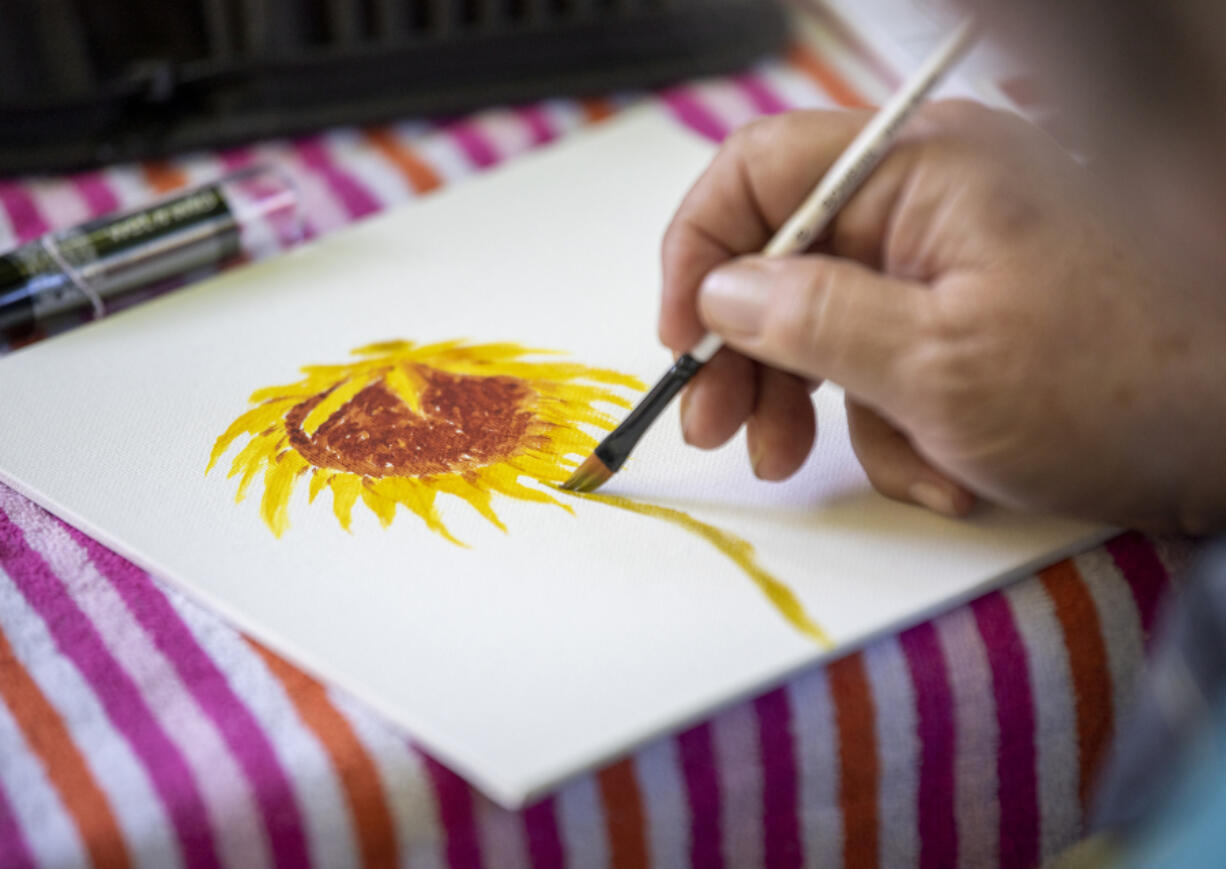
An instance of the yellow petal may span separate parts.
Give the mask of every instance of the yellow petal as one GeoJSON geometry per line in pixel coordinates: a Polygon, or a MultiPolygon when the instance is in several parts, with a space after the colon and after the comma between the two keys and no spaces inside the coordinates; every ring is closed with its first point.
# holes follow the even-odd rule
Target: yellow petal
{"type": "Polygon", "coordinates": [[[370,382],[368,377],[356,377],[337,385],[308,413],[301,426],[302,430],[306,435],[311,436],[334,414],[340,410],[362,390],[368,386],[370,382]]]}
{"type": "Polygon", "coordinates": [[[242,475],[236,495],[236,504],[244,499],[250,483],[259,470],[271,462],[283,446],[283,439],[279,434],[256,436],[248,442],[232,462],[228,476],[232,477],[241,471],[242,475]]]}
{"type": "Polygon", "coordinates": [[[280,399],[266,402],[244,413],[236,419],[216,441],[210,456],[206,470],[206,474],[235,439],[242,434],[257,434],[283,421],[284,415],[293,399],[280,399]]]}
{"type": "Polygon", "coordinates": [[[571,470],[562,466],[557,460],[546,460],[527,455],[521,455],[509,460],[505,463],[516,468],[529,477],[547,483],[559,483],[564,481],[570,476],[571,470]]]}
{"type": "Polygon", "coordinates": [[[370,487],[379,495],[395,503],[401,503],[424,521],[429,529],[455,544],[461,546],[465,545],[454,537],[441,519],[435,506],[435,491],[427,484],[419,481],[401,477],[387,477],[379,480],[370,487]]]}
{"type": "MultiPolygon", "coordinates": [[[[466,346],[466,339],[451,339],[444,341],[436,342],[431,344],[421,345],[415,348],[411,353],[411,357],[416,360],[423,360],[428,361],[431,356],[441,355],[447,352],[466,346]]],[[[466,352],[468,347],[464,347],[466,352]]]]}
{"type": "Polygon", "coordinates": [[[478,473],[477,482],[470,481],[467,477],[448,475],[442,475],[432,478],[429,483],[438,491],[448,493],[464,500],[488,521],[503,532],[507,531],[506,527],[491,507],[491,495],[489,491],[481,487],[481,477],[478,473]]]}
{"type": "Polygon", "coordinates": [[[448,357],[460,357],[467,358],[479,363],[489,364],[512,359],[517,359],[524,356],[535,356],[539,355],[548,356],[559,355],[560,351],[548,349],[527,347],[511,342],[498,342],[492,343],[468,345],[448,350],[441,355],[448,357]]]}
{"type": "Polygon", "coordinates": [[[521,473],[515,468],[501,466],[491,466],[483,476],[487,479],[494,490],[511,497],[526,501],[555,505],[573,513],[571,508],[538,489],[527,487],[517,481],[521,473]]]}
{"type": "Polygon", "coordinates": [[[547,399],[553,399],[571,405],[577,403],[582,406],[598,402],[608,403],[627,409],[633,407],[633,401],[604,387],[569,383],[550,390],[547,399]]]}
{"type": "Polygon", "coordinates": [[[365,482],[360,488],[360,494],[363,501],[372,512],[377,516],[384,527],[390,526],[395,516],[396,502],[375,491],[369,482],[365,482]]]}
{"type": "Polygon", "coordinates": [[[423,415],[420,398],[426,386],[426,381],[416,366],[411,364],[396,364],[384,375],[383,382],[413,413],[419,416],[423,415]]]}
{"type": "Polygon", "coordinates": [[[352,508],[362,488],[362,478],[350,473],[337,473],[329,479],[328,484],[333,494],[333,511],[342,528],[346,531],[350,530],[352,508]]]}
{"type": "Polygon", "coordinates": [[[261,514],[266,523],[276,536],[280,537],[289,526],[288,513],[288,505],[296,478],[309,467],[306,461],[294,451],[282,452],[268,467],[264,476],[264,493],[261,503],[261,514]]]}
{"type": "Polygon", "coordinates": [[[396,354],[411,350],[414,346],[414,342],[402,340],[391,340],[382,342],[378,342],[362,346],[351,351],[352,355],[396,354]]]}
{"type": "Polygon", "coordinates": [[[313,503],[320,491],[327,486],[330,478],[334,472],[324,468],[317,468],[313,471],[309,486],[309,503],[313,503]]]}

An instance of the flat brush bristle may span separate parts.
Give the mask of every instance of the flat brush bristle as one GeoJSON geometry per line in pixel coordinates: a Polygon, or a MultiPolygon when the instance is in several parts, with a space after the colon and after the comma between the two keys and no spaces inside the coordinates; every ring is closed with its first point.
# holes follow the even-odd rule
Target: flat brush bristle
{"type": "Polygon", "coordinates": [[[600,458],[593,454],[586,459],[560,488],[564,490],[582,493],[593,492],[604,484],[612,475],[613,471],[608,468],[600,458]]]}

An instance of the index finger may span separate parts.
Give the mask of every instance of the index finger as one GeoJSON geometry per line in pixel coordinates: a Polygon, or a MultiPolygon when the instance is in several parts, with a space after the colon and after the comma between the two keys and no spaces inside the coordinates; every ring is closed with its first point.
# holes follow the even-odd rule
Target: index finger
{"type": "Polygon", "coordinates": [[[765,118],[742,127],[729,138],[683,200],[665,234],[662,249],[663,286],[659,324],[660,341],[679,354],[691,348],[705,332],[698,316],[696,300],[699,286],[708,272],[731,258],[761,250],[779,226],[786,221],[871,116],[868,111],[802,111],[765,118]]]}

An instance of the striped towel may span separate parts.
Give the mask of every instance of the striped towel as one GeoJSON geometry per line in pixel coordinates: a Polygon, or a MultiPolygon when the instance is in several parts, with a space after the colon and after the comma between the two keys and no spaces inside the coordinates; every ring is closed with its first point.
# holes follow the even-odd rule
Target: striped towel
{"type": "MultiPolygon", "coordinates": [[[[786,683],[574,782],[519,813],[500,809],[367,710],[232,629],[91,539],[0,485],[0,866],[607,866],[1030,867],[1077,839],[1097,762],[1125,716],[1159,598],[1187,559],[1187,543],[1130,535],[786,683]]],[[[496,164],[611,113],[634,96],[491,110],[450,122],[409,121],[99,172],[0,182],[0,245],[7,245],[261,158],[279,163],[296,178],[316,235],[496,164]]],[[[808,105],[858,105],[878,100],[894,79],[851,35],[834,28],[824,41],[738,76],[675,87],[656,96],[679,120],[716,139],[755,115],[808,105]]]]}

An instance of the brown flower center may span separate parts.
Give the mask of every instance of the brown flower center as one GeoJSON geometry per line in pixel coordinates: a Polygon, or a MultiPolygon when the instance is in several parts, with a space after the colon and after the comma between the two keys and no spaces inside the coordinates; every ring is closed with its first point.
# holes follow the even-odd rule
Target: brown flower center
{"type": "Polygon", "coordinates": [[[287,432],[291,444],[308,463],[374,478],[389,476],[423,476],[472,470],[508,458],[522,443],[534,416],[521,406],[534,392],[521,380],[503,376],[487,377],[451,374],[422,366],[417,371],[427,383],[419,399],[424,416],[416,414],[380,381],[365,387],[308,436],[301,426],[307,415],[331,390],[312,397],[293,407],[286,416],[287,432]]]}

